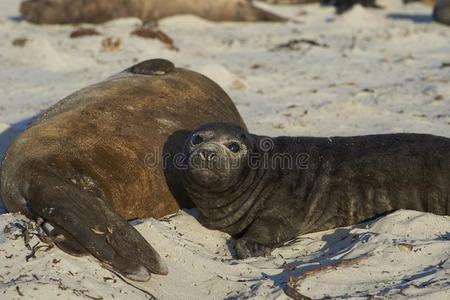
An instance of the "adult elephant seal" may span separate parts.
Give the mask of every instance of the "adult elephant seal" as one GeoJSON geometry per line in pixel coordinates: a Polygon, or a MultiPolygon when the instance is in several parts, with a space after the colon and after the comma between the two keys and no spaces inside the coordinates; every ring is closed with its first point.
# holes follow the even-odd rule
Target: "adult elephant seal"
{"type": "Polygon", "coordinates": [[[43,225],[58,247],[74,255],[90,253],[112,269],[134,280],[149,280],[150,273],[167,274],[167,268],[157,253],[126,220],[148,217],[160,217],[177,211],[180,206],[190,206],[185,197],[176,197],[184,194],[180,182],[170,168],[162,163],[155,163],[163,155],[182,150],[182,145],[191,130],[205,122],[226,121],[245,126],[232,101],[220,87],[207,78],[193,71],[177,68],[168,60],[156,59],[140,63],[105,81],[83,89],[67,97],[48,110],[35,124],[16,139],[7,152],[1,176],[1,191],[7,209],[11,212],[20,212],[35,220],[44,221],[43,225]]]}
{"type": "Polygon", "coordinates": [[[213,21],[285,21],[283,18],[259,8],[253,5],[250,1],[244,0],[132,0],[27,0],[22,3],[20,10],[27,21],[35,23],[65,24],[70,23],[102,23],[116,18],[133,17],[137,17],[144,21],[152,21],[171,16],[181,14],[192,14],[213,21]]]}
{"type": "Polygon", "coordinates": [[[249,134],[246,130],[233,124],[206,124],[195,130],[186,142],[185,151],[187,163],[184,173],[184,185],[200,212],[200,220],[206,227],[223,231],[237,238],[236,251],[239,258],[269,254],[271,250],[298,235],[358,223],[398,209],[411,209],[443,215],[450,215],[450,139],[431,135],[413,134],[394,134],[348,137],[317,138],[311,137],[283,137],[271,138],[249,134]]]}

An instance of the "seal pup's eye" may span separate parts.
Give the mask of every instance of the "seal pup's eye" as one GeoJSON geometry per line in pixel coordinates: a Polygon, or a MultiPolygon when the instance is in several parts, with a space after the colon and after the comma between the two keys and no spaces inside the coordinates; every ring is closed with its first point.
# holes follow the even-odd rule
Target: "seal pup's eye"
{"type": "Polygon", "coordinates": [[[203,142],[204,141],[203,137],[197,134],[196,134],[192,136],[191,141],[191,142],[193,145],[197,145],[203,142]]]}
{"type": "Polygon", "coordinates": [[[239,152],[240,150],[241,149],[239,144],[235,142],[234,142],[232,143],[231,143],[228,145],[227,146],[229,150],[235,153],[239,152]]]}

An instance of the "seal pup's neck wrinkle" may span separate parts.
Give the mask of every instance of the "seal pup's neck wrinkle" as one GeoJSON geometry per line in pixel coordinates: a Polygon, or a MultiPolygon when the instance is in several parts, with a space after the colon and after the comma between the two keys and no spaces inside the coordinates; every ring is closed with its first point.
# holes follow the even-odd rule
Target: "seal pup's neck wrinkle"
{"type": "Polygon", "coordinates": [[[200,212],[200,222],[205,226],[211,229],[216,229],[224,231],[232,235],[236,235],[243,231],[251,222],[264,202],[260,195],[267,197],[272,194],[274,187],[272,184],[264,184],[265,180],[260,179],[270,177],[270,175],[265,168],[257,168],[253,169],[247,168],[246,171],[239,176],[239,180],[233,184],[227,189],[220,192],[215,192],[211,190],[206,190],[202,187],[197,185],[186,176],[185,180],[190,183],[186,187],[187,192],[195,201],[196,205],[200,212]]]}

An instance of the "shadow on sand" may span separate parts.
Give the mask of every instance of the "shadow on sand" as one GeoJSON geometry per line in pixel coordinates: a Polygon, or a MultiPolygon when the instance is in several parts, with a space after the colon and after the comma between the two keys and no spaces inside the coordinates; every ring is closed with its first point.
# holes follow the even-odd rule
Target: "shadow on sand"
{"type": "Polygon", "coordinates": [[[19,15],[15,16],[11,16],[7,18],[11,21],[18,22],[25,21],[25,18],[23,16],[19,15]]]}
{"type": "MultiPolygon", "coordinates": [[[[368,241],[373,234],[369,232],[365,234],[357,236],[350,232],[356,228],[365,228],[367,224],[366,222],[346,228],[339,228],[329,234],[324,235],[322,239],[325,243],[322,248],[316,251],[320,255],[306,261],[298,260],[291,262],[288,264],[292,271],[283,271],[278,274],[270,275],[262,273],[263,277],[271,280],[274,286],[286,291],[288,282],[291,277],[297,278],[310,271],[329,266],[337,265],[343,261],[343,259],[335,258],[349,252],[353,249],[356,243],[361,242],[368,241]]],[[[239,300],[241,295],[225,298],[228,300],[239,300]]],[[[297,239],[286,245],[292,244],[298,241],[297,239]]]]}
{"type": "Polygon", "coordinates": [[[433,22],[433,17],[432,19],[431,11],[430,14],[425,15],[419,14],[414,15],[406,14],[395,13],[391,14],[387,14],[386,17],[389,19],[410,21],[416,23],[429,23],[433,22]]]}
{"type": "MultiPolygon", "coordinates": [[[[350,251],[358,241],[361,241],[361,238],[355,238],[355,234],[349,233],[355,228],[364,228],[367,223],[363,223],[347,228],[338,228],[332,233],[323,236],[322,239],[325,243],[321,249],[316,252],[321,254],[310,260],[305,261],[299,260],[288,263],[289,267],[293,269],[292,271],[282,271],[281,273],[273,275],[262,273],[263,277],[272,281],[274,286],[286,291],[287,285],[291,277],[297,278],[310,271],[329,266],[335,265],[342,261],[342,259],[335,259],[340,254],[344,254],[350,251]]],[[[234,300],[241,299],[241,295],[224,298],[230,300],[234,300]]],[[[362,239],[370,239],[371,234],[367,232],[367,236],[362,239]]],[[[294,243],[299,240],[296,239],[290,243],[294,243]]],[[[258,285],[257,281],[254,282],[258,285]]]]}
{"type": "Polygon", "coordinates": [[[352,229],[360,227],[360,225],[357,225],[350,228],[339,228],[332,233],[323,236],[322,239],[325,243],[321,249],[316,252],[321,254],[320,255],[306,262],[299,260],[289,263],[289,267],[296,268],[292,271],[285,272],[267,277],[272,280],[275,286],[278,286],[284,289],[290,277],[299,277],[305,273],[315,269],[338,264],[342,260],[335,257],[348,252],[349,252],[360,239],[355,239],[354,234],[350,233],[352,229]]]}

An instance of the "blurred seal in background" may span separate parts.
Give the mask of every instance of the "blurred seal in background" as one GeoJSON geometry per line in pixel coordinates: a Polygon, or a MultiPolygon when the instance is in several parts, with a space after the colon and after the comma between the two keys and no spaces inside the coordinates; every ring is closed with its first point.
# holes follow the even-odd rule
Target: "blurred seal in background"
{"type": "Polygon", "coordinates": [[[125,1],[119,0],[27,0],[22,3],[20,9],[21,13],[26,20],[33,23],[46,24],[96,23],[100,23],[119,18],[130,17],[137,17],[144,21],[152,21],[171,16],[181,14],[192,14],[213,21],[282,21],[285,19],[281,17],[252,5],[251,1],[243,0],[129,0],[125,1]]]}

